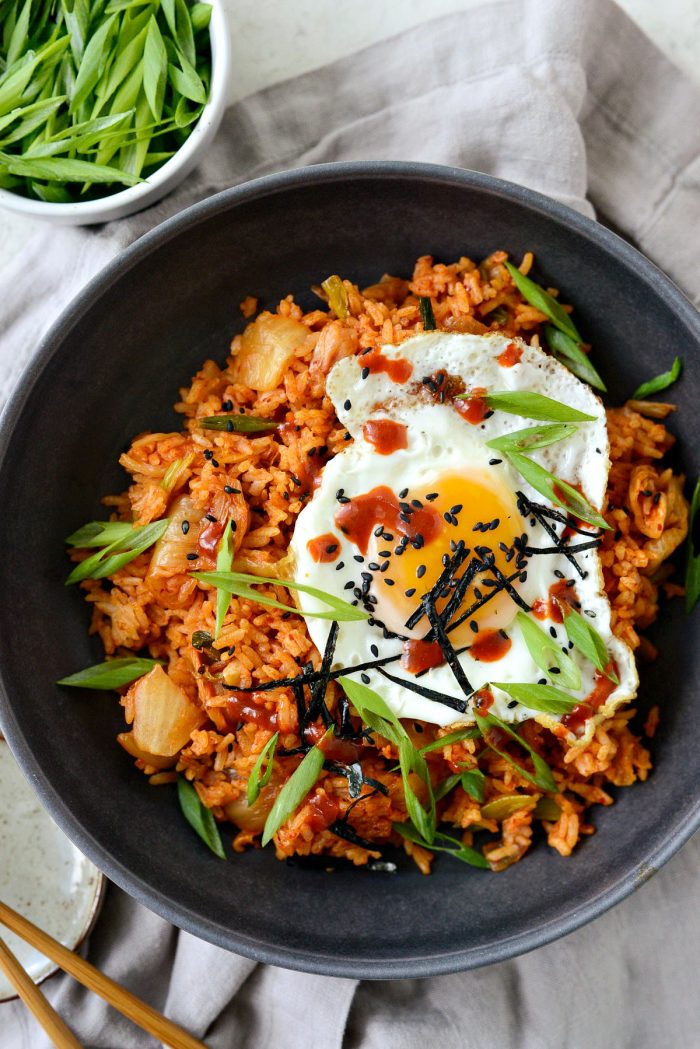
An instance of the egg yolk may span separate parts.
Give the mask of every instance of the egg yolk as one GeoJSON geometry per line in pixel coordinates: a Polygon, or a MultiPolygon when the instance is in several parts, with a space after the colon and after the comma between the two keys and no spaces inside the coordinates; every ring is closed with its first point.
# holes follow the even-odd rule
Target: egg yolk
{"type": "MultiPolygon", "coordinates": [[[[520,520],[513,494],[492,471],[474,470],[440,475],[427,486],[399,493],[399,506],[404,508],[405,521],[395,518],[391,526],[385,523],[381,535],[376,535],[377,528],[372,529],[367,544],[366,562],[371,569],[378,564],[383,571],[373,570],[371,592],[377,598],[376,617],[390,630],[415,638],[423,637],[429,628],[425,618],[413,629],[406,629],[405,623],[420,604],[421,596],[431,590],[444,570],[446,560],[453,556],[456,544],[461,540],[470,552],[453,578],[459,579],[479,548],[486,548],[494,553],[496,567],[507,577],[513,570],[514,555],[506,559],[519,529],[520,520]],[[412,524],[414,518],[430,526],[419,531],[412,524]]],[[[479,628],[499,629],[509,625],[516,612],[515,604],[507,592],[501,591],[475,611],[473,615],[449,634],[455,647],[475,641],[474,623],[479,628]]],[[[495,579],[489,571],[477,574],[467,589],[455,619],[465,610],[488,595],[495,588],[487,581],[495,579]]],[[[438,612],[443,610],[453,592],[452,588],[437,601],[438,612]]]]}

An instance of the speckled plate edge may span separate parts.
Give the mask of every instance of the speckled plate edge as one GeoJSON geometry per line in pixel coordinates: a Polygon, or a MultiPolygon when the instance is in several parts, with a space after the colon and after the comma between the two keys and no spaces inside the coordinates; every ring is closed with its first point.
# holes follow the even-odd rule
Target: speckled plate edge
{"type": "MultiPolygon", "coordinates": [[[[565,917],[549,921],[528,932],[515,934],[494,945],[462,952],[429,955],[408,962],[400,958],[337,960],[282,946],[263,944],[202,918],[176,900],[156,894],[148,885],[118,862],[77,821],[62,798],[47,781],[8,704],[3,682],[0,678],[0,724],[17,759],[56,822],[91,860],[132,897],[175,925],[210,942],[254,960],[323,975],[375,979],[418,978],[452,973],[503,961],[545,945],[585,925],[628,896],[673,856],[700,826],[700,792],[688,818],[669,829],[665,837],[629,873],[565,917]]],[[[626,240],[591,219],[533,190],[469,169],[406,161],[372,161],[316,165],[269,175],[223,191],[193,205],[154,228],[119,255],[85,286],[46,334],[0,418],[0,471],[17,421],[37,379],[48,364],[65,331],[73,327],[112,284],[155,249],[201,221],[237,204],[264,198],[293,187],[366,179],[417,179],[438,184],[469,186],[491,196],[509,198],[531,211],[558,222],[619,257],[670,303],[674,310],[700,343],[700,314],[671,280],[626,240]]]]}
{"type": "MultiPolygon", "coordinates": [[[[68,949],[77,952],[93,930],[103,905],[107,888],[107,878],[91,859],[92,865],[96,867],[97,876],[92,894],[92,900],[85,920],[76,938],[68,943],[64,944],[68,949]]],[[[63,970],[58,964],[51,962],[47,972],[33,982],[38,986],[42,984],[63,970]]],[[[17,993],[3,996],[0,992],[0,1005],[20,999],[17,993]]],[[[0,747],[5,742],[13,757],[14,753],[8,741],[0,732],[0,747]]],[[[0,932],[6,928],[0,921],[0,932]]],[[[39,794],[39,801],[43,803],[43,798],[39,794]]],[[[72,837],[71,844],[77,849],[72,837]]],[[[31,790],[31,784],[27,783],[31,790]]]]}

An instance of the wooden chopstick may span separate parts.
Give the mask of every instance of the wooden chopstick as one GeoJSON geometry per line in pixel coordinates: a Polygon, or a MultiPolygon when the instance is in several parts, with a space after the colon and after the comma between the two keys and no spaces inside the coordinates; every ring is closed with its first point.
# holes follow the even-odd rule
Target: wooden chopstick
{"type": "Polygon", "coordinates": [[[41,1025],[57,1049],[82,1049],[82,1046],[34,982],[4,941],[0,938],[0,966],[19,996],[41,1025]]]}
{"type": "MultiPolygon", "coordinates": [[[[0,901],[0,922],[59,965],[65,971],[143,1029],[173,1049],[208,1049],[203,1043],[104,974],[94,966],[66,947],[7,905],[0,901]]],[[[72,1047],[78,1043],[67,1043],[72,1047]]]]}

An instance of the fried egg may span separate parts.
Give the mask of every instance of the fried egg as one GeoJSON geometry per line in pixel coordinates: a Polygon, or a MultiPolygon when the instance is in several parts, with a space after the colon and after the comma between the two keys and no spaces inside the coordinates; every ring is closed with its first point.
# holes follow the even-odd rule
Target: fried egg
{"type": "MultiPolygon", "coordinates": [[[[595,508],[602,507],[609,467],[605,410],[594,392],[544,351],[498,333],[477,335],[434,332],[415,336],[400,344],[337,361],[327,378],[327,394],[354,441],[326,464],[312,498],[299,515],[290,548],[296,580],[366,608],[368,620],[339,623],[332,664],[378,692],[397,715],[443,726],[474,722],[474,700],[481,688],[492,686],[491,714],[513,724],[529,718],[587,740],[597,722],[635,695],[638,682],[632,651],[612,633],[610,609],[596,547],[569,554],[558,549],[568,524],[560,508],[530,486],[505,457],[487,446],[488,441],[538,423],[523,416],[488,410],[482,394],[495,391],[530,391],[557,400],[592,417],[566,439],[527,454],[557,477],[576,487],[595,508]],[[523,634],[523,611],[567,653],[580,669],[581,687],[569,695],[588,704],[575,729],[573,719],[531,710],[492,683],[558,683],[535,664],[523,634]],[[619,684],[610,683],[567,639],[560,610],[562,600],[581,610],[598,632],[617,671],[619,684]],[[432,591],[448,633],[450,656],[446,661],[444,645],[426,640],[435,616],[420,600],[432,591]],[[442,587],[435,587],[455,553],[464,557],[460,567],[442,587]],[[531,503],[553,510],[556,517],[532,516],[531,503]],[[471,562],[490,566],[472,575],[471,562]],[[472,400],[459,400],[460,392],[473,393],[472,400]]],[[[330,628],[328,620],[306,618],[312,641],[324,653],[330,628]]],[[[299,595],[301,611],[314,612],[326,607],[312,596],[299,595]]],[[[585,545],[585,536],[574,534],[569,545],[585,545]]]]}

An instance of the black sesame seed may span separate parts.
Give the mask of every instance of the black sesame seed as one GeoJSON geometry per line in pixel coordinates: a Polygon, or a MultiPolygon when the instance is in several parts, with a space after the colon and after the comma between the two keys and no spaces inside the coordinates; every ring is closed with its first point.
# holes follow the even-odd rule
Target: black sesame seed
{"type": "Polygon", "coordinates": [[[337,571],[342,569],[345,567],[345,563],[341,560],[336,566],[337,571]]]}
{"type": "Polygon", "coordinates": [[[300,479],[294,474],[290,474],[291,479],[294,484],[300,487],[302,483],[300,479]]]}
{"type": "Polygon", "coordinates": [[[198,558],[198,554],[196,553],[188,553],[186,556],[188,560],[192,561],[193,560],[197,560],[198,558]]]}
{"type": "Polygon", "coordinates": [[[337,500],[340,504],[344,505],[350,502],[350,499],[346,496],[341,496],[337,498],[337,500]]]}
{"type": "Polygon", "coordinates": [[[478,633],[479,629],[478,625],[475,621],[471,620],[469,626],[473,633],[478,633]]]}
{"type": "Polygon", "coordinates": [[[545,685],[547,684],[547,680],[546,678],[542,678],[538,680],[537,684],[541,685],[545,685]]]}
{"type": "Polygon", "coordinates": [[[188,520],[184,520],[181,525],[181,529],[183,534],[186,535],[188,534],[190,528],[190,524],[188,520]]]}
{"type": "Polygon", "coordinates": [[[345,411],[349,411],[352,407],[351,402],[348,398],[344,402],[343,407],[345,411]]]}
{"type": "Polygon", "coordinates": [[[343,440],[347,442],[351,440],[352,438],[350,433],[346,431],[344,435],[343,436],[343,440]]]}
{"type": "Polygon", "coordinates": [[[233,410],[233,404],[231,400],[226,400],[222,402],[222,410],[227,412],[233,410]]]}
{"type": "Polygon", "coordinates": [[[395,585],[395,583],[393,579],[385,577],[383,581],[387,586],[391,586],[395,585]]]}
{"type": "Polygon", "coordinates": [[[206,519],[211,522],[216,522],[216,517],[210,513],[207,513],[205,516],[206,519]]]}
{"type": "Polygon", "coordinates": [[[552,674],[560,674],[561,672],[560,668],[558,667],[553,666],[549,668],[549,673],[552,674]]]}
{"type": "Polygon", "coordinates": [[[383,539],[387,542],[392,542],[394,538],[393,534],[392,534],[383,530],[380,534],[383,539]]]}
{"type": "Polygon", "coordinates": [[[409,490],[408,488],[403,488],[399,493],[399,499],[405,499],[407,495],[409,490]]]}
{"type": "Polygon", "coordinates": [[[367,685],[369,684],[371,679],[370,678],[366,673],[361,673],[361,679],[363,683],[367,685]]]}
{"type": "Polygon", "coordinates": [[[363,555],[357,554],[353,555],[353,559],[357,562],[359,563],[363,563],[365,559],[363,555]]]}
{"type": "Polygon", "coordinates": [[[556,629],[552,626],[550,626],[549,631],[551,637],[553,638],[557,638],[557,634],[556,629]]]}
{"type": "Polygon", "coordinates": [[[378,552],[378,556],[385,558],[386,557],[390,557],[391,555],[391,551],[387,550],[383,550],[378,552]]]}
{"type": "Polygon", "coordinates": [[[219,463],[215,458],[211,458],[211,463],[214,468],[219,468],[219,463]]]}
{"type": "Polygon", "coordinates": [[[564,578],[564,573],[557,569],[554,569],[554,574],[557,578],[562,579],[564,578]]]}
{"type": "Polygon", "coordinates": [[[451,523],[452,514],[448,511],[443,514],[444,519],[447,523],[451,523]]]}
{"type": "Polygon", "coordinates": [[[355,585],[354,581],[350,580],[344,585],[344,589],[347,590],[354,589],[355,585]]]}
{"type": "Polygon", "coordinates": [[[382,537],[383,535],[383,527],[384,526],[380,525],[374,529],[374,533],[373,533],[375,537],[382,537]]]}
{"type": "Polygon", "coordinates": [[[404,592],[406,596],[410,598],[411,597],[416,593],[416,588],[409,588],[404,592]]]}
{"type": "Polygon", "coordinates": [[[389,561],[387,560],[380,565],[379,570],[382,573],[387,571],[389,567],[389,561]]]}
{"type": "Polygon", "coordinates": [[[512,709],[518,705],[518,701],[516,700],[510,700],[507,705],[508,709],[512,709]]]}
{"type": "Polygon", "coordinates": [[[419,500],[418,499],[414,499],[412,500],[411,501],[411,505],[416,508],[420,510],[423,506],[423,503],[419,500]]]}
{"type": "Polygon", "coordinates": [[[364,571],[362,572],[361,573],[361,577],[364,581],[369,582],[370,582],[372,578],[372,574],[369,572],[364,571]]]}
{"type": "Polygon", "coordinates": [[[426,567],[424,564],[420,564],[416,570],[416,574],[417,578],[421,578],[425,575],[426,571],[426,567]]]}
{"type": "Polygon", "coordinates": [[[234,490],[230,485],[224,485],[224,492],[228,494],[233,494],[234,490]]]}
{"type": "Polygon", "coordinates": [[[231,520],[229,524],[230,524],[230,529],[232,532],[236,532],[237,528],[237,524],[235,520],[231,520]]]}
{"type": "Polygon", "coordinates": [[[450,512],[454,515],[459,514],[463,508],[463,504],[457,504],[453,506],[452,506],[450,510],[450,512]]]}
{"type": "Polygon", "coordinates": [[[378,647],[374,644],[373,643],[370,647],[371,654],[376,658],[377,656],[378,658],[379,652],[378,647]]]}
{"type": "Polygon", "coordinates": [[[331,554],[337,551],[338,549],[338,544],[331,544],[326,547],[326,552],[327,554],[331,554]]]}
{"type": "Polygon", "coordinates": [[[438,498],[439,493],[435,492],[426,495],[425,497],[427,501],[433,501],[438,498]]]}
{"type": "Polygon", "coordinates": [[[399,519],[405,523],[410,523],[410,517],[408,514],[404,513],[400,513],[399,515],[399,519]]]}
{"type": "Polygon", "coordinates": [[[362,380],[366,380],[370,373],[370,371],[369,367],[364,367],[361,372],[361,376],[362,380]]]}
{"type": "Polygon", "coordinates": [[[502,460],[497,458],[492,458],[494,459],[490,459],[488,464],[491,465],[498,465],[502,463],[502,460]]]}
{"type": "Polygon", "coordinates": [[[370,571],[375,572],[379,571],[380,567],[378,563],[374,561],[370,562],[369,562],[367,566],[370,571]]]}
{"type": "Polygon", "coordinates": [[[206,449],[203,453],[205,459],[210,460],[212,459],[214,454],[213,451],[206,449]]]}

